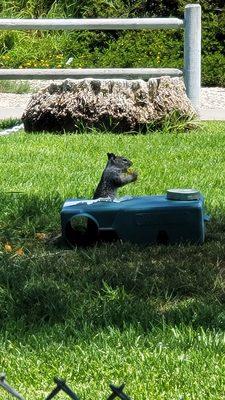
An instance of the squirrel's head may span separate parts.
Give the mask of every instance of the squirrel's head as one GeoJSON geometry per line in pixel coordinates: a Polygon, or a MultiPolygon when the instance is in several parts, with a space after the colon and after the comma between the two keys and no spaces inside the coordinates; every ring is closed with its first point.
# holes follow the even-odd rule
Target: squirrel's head
{"type": "Polygon", "coordinates": [[[115,166],[115,167],[119,169],[123,172],[126,172],[129,167],[131,167],[132,163],[130,160],[122,156],[118,156],[113,153],[107,153],[108,159],[108,163],[115,166]]]}

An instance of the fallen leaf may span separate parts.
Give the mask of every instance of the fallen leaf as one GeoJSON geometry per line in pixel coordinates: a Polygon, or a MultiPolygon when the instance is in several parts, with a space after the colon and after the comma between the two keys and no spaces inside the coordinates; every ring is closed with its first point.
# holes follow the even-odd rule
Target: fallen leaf
{"type": "Polygon", "coordinates": [[[48,235],[42,232],[38,232],[40,233],[35,233],[35,238],[39,240],[43,240],[46,239],[47,236],[48,235]]]}
{"type": "Polygon", "coordinates": [[[12,252],[13,251],[12,246],[8,243],[7,242],[4,246],[5,251],[8,252],[12,252]]]}
{"type": "Polygon", "coordinates": [[[16,250],[16,254],[20,256],[23,256],[24,255],[24,251],[23,248],[20,248],[16,250]]]}

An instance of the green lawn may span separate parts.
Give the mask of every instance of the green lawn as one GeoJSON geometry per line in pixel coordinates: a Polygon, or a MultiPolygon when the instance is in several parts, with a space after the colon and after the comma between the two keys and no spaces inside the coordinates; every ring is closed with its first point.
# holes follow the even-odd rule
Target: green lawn
{"type": "Polygon", "coordinates": [[[0,138],[0,168],[1,172],[0,221],[0,368],[7,373],[9,381],[29,400],[42,399],[49,393],[53,385],[52,380],[55,375],[64,377],[82,399],[107,398],[107,386],[110,382],[127,384],[126,391],[133,399],[177,399],[183,395],[185,399],[225,399],[224,357],[225,343],[225,278],[225,123],[203,123],[201,130],[184,133],[142,135],[84,134],[80,135],[20,134],[0,138]],[[119,193],[135,195],[164,193],[168,187],[195,187],[204,194],[208,213],[213,217],[208,225],[206,243],[201,246],[153,246],[142,248],[126,243],[103,244],[92,248],[71,250],[65,247],[60,248],[46,244],[36,235],[60,232],[59,212],[63,202],[68,197],[91,197],[105,164],[107,151],[125,155],[131,159],[140,176],[137,182],[123,188],[119,193]]]}

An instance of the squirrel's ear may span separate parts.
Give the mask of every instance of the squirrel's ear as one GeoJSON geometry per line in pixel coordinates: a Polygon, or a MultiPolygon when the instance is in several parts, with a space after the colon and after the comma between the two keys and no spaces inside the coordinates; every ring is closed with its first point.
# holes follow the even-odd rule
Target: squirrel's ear
{"type": "Polygon", "coordinates": [[[113,153],[107,153],[108,159],[109,161],[111,159],[115,159],[115,154],[113,153]]]}

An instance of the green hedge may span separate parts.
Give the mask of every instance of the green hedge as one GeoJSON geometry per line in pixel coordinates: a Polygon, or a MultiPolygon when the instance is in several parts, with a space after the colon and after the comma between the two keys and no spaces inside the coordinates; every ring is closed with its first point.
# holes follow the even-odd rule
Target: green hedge
{"type": "MultiPolygon", "coordinates": [[[[59,67],[121,67],[183,67],[183,30],[168,30],[152,31],[110,31],[50,32],[30,31],[26,32],[6,31],[0,31],[0,67],[59,67]],[[67,60],[72,57],[70,65],[66,64],[67,60]]],[[[163,17],[174,16],[182,18],[186,2],[182,0],[66,0],[32,0],[28,1],[22,0],[3,0],[0,6],[0,17],[49,17],[84,18],[105,17],[163,17]]],[[[202,84],[210,86],[225,86],[225,13],[224,0],[201,0],[203,25],[202,38],[202,84]]],[[[196,3],[196,1],[189,1],[189,3],[196,3]]]]}

